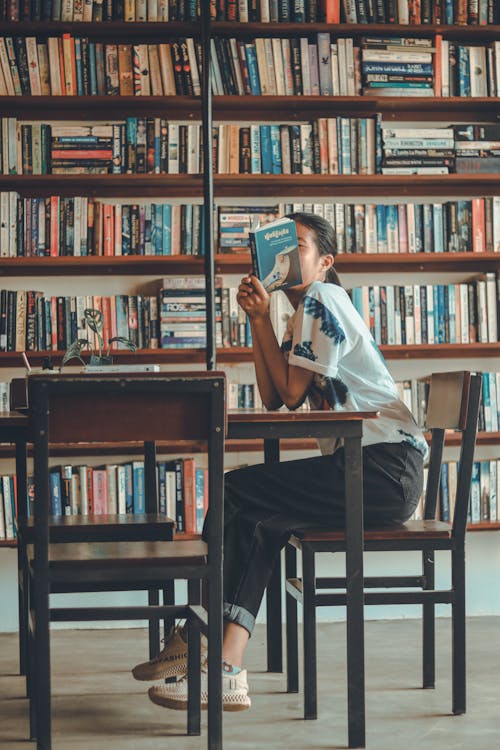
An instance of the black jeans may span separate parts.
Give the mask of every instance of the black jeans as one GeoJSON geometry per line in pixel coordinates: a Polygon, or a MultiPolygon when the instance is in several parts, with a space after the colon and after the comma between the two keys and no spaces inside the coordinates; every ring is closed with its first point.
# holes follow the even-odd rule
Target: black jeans
{"type": "MultiPolygon", "coordinates": [[[[271,464],[262,464],[239,469],[226,473],[225,480],[224,558],[224,618],[244,626],[251,634],[262,598],[278,556],[294,528],[340,527],[344,526],[344,450],[340,449],[331,455],[271,464]]],[[[423,487],[423,462],[421,454],[413,447],[399,443],[380,443],[363,448],[364,525],[388,525],[403,522],[411,516],[417,506],[423,487]]]]}

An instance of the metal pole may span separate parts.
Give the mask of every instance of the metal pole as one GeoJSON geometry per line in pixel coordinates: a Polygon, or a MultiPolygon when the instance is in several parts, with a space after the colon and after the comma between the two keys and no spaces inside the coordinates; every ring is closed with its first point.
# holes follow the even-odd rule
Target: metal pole
{"type": "Polygon", "coordinates": [[[213,192],[212,127],[212,85],[210,44],[211,36],[210,3],[202,1],[201,6],[202,75],[201,85],[202,105],[203,174],[204,238],[206,293],[206,366],[208,371],[216,369],[215,303],[214,244],[214,233],[213,210],[214,201],[213,192]]]}

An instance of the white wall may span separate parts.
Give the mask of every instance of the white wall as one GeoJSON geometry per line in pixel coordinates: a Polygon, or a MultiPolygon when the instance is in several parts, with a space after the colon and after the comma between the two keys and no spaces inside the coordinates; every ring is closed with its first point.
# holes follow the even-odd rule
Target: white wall
{"type": "MultiPolygon", "coordinates": [[[[467,610],[469,615],[500,615],[500,580],[498,574],[500,567],[500,531],[484,532],[469,532],[467,539],[467,610]]],[[[17,628],[17,550],[2,548],[0,552],[0,632],[15,632],[17,628]]],[[[145,595],[132,592],[58,596],[53,603],[57,606],[82,606],[91,602],[108,606],[115,604],[130,605],[146,602],[145,595]]],[[[367,553],[364,572],[382,575],[397,571],[401,573],[416,571],[409,566],[408,558],[398,553],[386,553],[378,555],[367,553]]],[[[389,607],[374,606],[366,608],[366,618],[381,619],[415,617],[419,611],[419,607],[389,607]]],[[[342,575],[343,558],[338,554],[332,563],[326,559],[320,560],[319,574],[342,575]]],[[[324,621],[344,618],[344,608],[320,608],[317,619],[324,621]]],[[[438,553],[438,585],[448,585],[447,577],[439,575],[439,563],[446,553],[438,553]]],[[[96,627],[123,627],[125,623],[98,623],[96,627]]],[[[449,607],[444,606],[438,607],[438,614],[449,615],[449,607]]],[[[259,613],[259,621],[265,621],[265,606],[259,613]]],[[[74,624],[64,623],[52,627],[79,627],[74,624]]],[[[418,566],[418,553],[414,553],[414,559],[418,566]]],[[[82,623],[80,627],[90,627],[90,623],[82,623]]],[[[127,625],[136,626],[144,624],[134,622],[127,625]]],[[[182,590],[178,596],[183,596],[182,590]]]]}

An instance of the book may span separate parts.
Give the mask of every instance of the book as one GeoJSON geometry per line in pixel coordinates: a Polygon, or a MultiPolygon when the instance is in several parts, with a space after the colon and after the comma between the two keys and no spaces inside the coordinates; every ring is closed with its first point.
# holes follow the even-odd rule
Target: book
{"type": "Polygon", "coordinates": [[[249,232],[249,238],[253,269],[254,273],[261,281],[267,292],[288,288],[302,283],[299,248],[295,222],[291,219],[284,217],[277,220],[255,228],[249,232]]]}

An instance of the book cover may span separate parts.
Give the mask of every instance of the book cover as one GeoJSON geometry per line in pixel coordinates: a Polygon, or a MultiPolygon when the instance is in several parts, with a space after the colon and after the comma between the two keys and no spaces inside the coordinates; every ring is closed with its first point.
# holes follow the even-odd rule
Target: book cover
{"type": "Polygon", "coordinates": [[[254,273],[261,281],[267,292],[288,288],[302,283],[299,249],[295,222],[285,217],[268,223],[262,227],[258,227],[249,233],[250,246],[254,273]]]}

